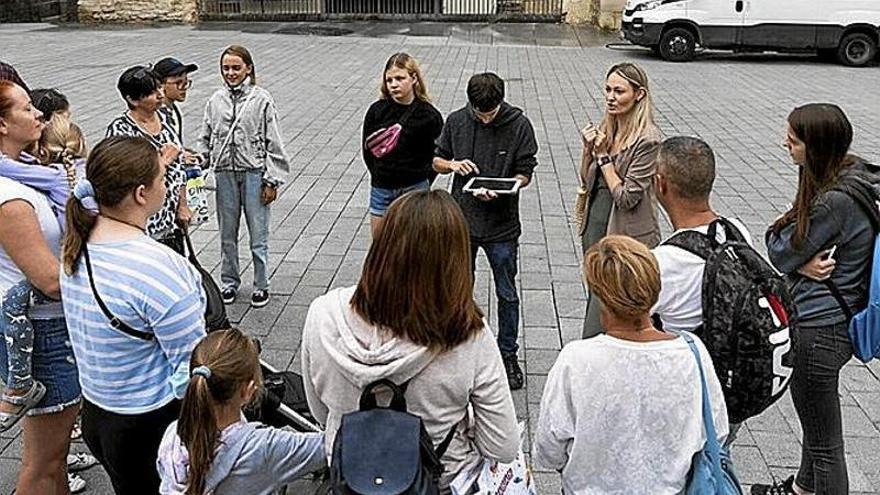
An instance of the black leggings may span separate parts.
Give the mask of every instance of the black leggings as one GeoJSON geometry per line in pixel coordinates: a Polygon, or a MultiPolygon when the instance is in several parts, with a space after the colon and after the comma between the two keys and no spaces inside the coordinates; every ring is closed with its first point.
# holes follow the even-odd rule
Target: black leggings
{"type": "Polygon", "coordinates": [[[176,400],[156,410],[136,415],[123,415],[104,410],[87,400],[83,400],[82,419],[82,430],[85,443],[107,472],[116,495],[157,495],[160,483],[156,467],[159,444],[169,424],[178,418],[180,403],[176,400]]]}
{"type": "Polygon", "coordinates": [[[840,370],[852,355],[852,347],[849,339],[846,322],[825,327],[799,328],[799,337],[796,341],[794,368],[790,388],[793,401],[803,432],[802,458],[796,480],[798,485],[818,495],[844,495],[849,492],[842,426],[840,401],[838,392],[840,370]]]}

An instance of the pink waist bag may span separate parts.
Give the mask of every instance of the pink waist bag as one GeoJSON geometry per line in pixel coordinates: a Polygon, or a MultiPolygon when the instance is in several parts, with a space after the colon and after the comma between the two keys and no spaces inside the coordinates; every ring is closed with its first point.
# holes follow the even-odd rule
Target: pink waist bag
{"type": "Polygon", "coordinates": [[[380,159],[391,153],[396,147],[398,143],[402,129],[402,126],[399,122],[389,127],[380,129],[367,136],[365,145],[367,149],[375,158],[380,159]]]}

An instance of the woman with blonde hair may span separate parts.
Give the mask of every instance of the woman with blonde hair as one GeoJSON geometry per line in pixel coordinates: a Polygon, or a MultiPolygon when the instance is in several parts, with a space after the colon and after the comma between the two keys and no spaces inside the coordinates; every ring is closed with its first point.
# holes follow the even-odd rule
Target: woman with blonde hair
{"type": "Polygon", "coordinates": [[[548,376],[543,394],[533,452],[535,465],[561,471],[564,493],[635,493],[672,494],[683,493],[695,453],[702,451],[706,438],[702,415],[701,372],[687,338],[691,339],[699,355],[706,380],[713,421],[720,444],[728,434],[728,422],[724,397],[709,354],[699,339],[690,334],[671,335],[653,327],[650,312],[660,294],[660,274],[657,261],[646,246],[628,237],[611,235],[589,248],[584,260],[585,279],[600,302],[600,319],[604,334],[591,339],[570,342],[560,353],[548,376]]]}
{"type": "Polygon", "coordinates": [[[483,314],[474,301],[468,232],[463,213],[446,191],[413,191],[396,200],[389,208],[385,223],[370,248],[358,286],[332,290],[311,303],[303,331],[302,368],[307,399],[313,415],[326,429],[326,448],[329,457],[343,415],[358,409],[359,399],[366,386],[384,378],[404,387],[408,412],[420,416],[435,447],[454,430],[451,442],[440,460],[445,469],[439,485],[444,488],[461,472],[485,458],[510,463],[518,454],[519,436],[513,404],[500,353],[483,314]]]}
{"type": "Polygon", "coordinates": [[[431,181],[435,175],[432,166],[435,144],[443,126],[442,114],[431,104],[425,79],[415,58],[406,53],[396,53],[388,59],[383,69],[379,100],[372,104],[365,115],[363,125],[363,158],[371,176],[371,186],[369,210],[371,217],[371,230],[375,240],[382,224],[385,213],[391,203],[398,197],[409,191],[429,189],[431,181]],[[396,144],[388,145],[390,134],[397,132],[396,144]]]}
{"type": "MultiPolygon", "coordinates": [[[[583,148],[576,213],[582,239],[584,252],[605,236],[614,234],[627,235],[653,248],[660,240],[653,187],[656,168],[655,161],[659,147],[660,133],[653,121],[653,104],[647,76],[644,70],[633,64],[624,62],[613,66],[606,75],[605,91],[606,113],[599,125],[590,124],[582,130],[583,148]]],[[[587,304],[583,335],[585,339],[599,333],[598,307],[591,294],[587,304]]]]}

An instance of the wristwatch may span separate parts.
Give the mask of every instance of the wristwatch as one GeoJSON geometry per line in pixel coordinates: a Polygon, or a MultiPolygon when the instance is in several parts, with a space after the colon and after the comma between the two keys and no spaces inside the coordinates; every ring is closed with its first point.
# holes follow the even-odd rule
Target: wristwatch
{"type": "Polygon", "coordinates": [[[597,158],[598,165],[600,169],[601,168],[609,164],[613,163],[613,159],[610,156],[606,155],[602,155],[597,158]]]}

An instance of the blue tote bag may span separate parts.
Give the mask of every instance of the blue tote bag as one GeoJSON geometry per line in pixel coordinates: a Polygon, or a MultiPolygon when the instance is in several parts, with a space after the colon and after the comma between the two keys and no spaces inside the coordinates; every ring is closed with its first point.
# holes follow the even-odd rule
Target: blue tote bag
{"type": "Polygon", "coordinates": [[[696,360],[700,373],[702,397],[702,414],[704,427],[707,439],[703,449],[694,456],[693,462],[686,489],[686,495],[743,495],[742,489],[733,469],[729,454],[718,441],[714,423],[704,370],[699,353],[692,336],[686,333],[681,333],[682,337],[686,340],[696,360]]]}

